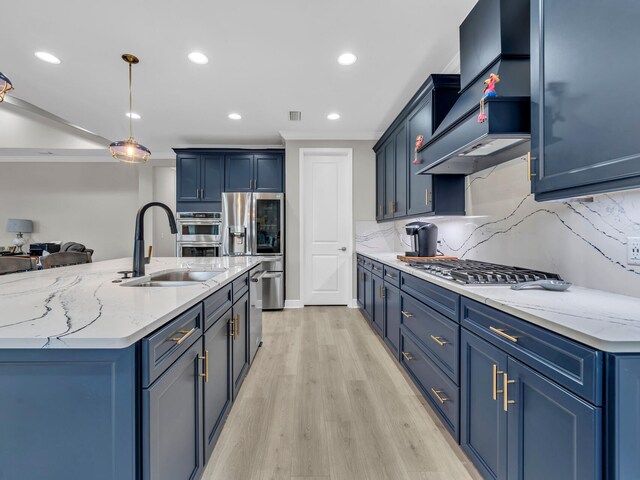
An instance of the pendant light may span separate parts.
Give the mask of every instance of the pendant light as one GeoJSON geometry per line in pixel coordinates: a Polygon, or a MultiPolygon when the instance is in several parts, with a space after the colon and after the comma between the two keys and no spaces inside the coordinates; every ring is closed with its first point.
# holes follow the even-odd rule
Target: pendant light
{"type": "Polygon", "coordinates": [[[14,88],[11,82],[5,75],[0,72],[0,102],[2,102],[6,93],[14,89],[14,88]]]}
{"type": "Polygon", "coordinates": [[[123,162],[130,163],[145,163],[151,155],[150,150],[135,141],[133,137],[132,119],[133,115],[132,102],[132,64],[139,64],[139,59],[135,56],[131,54],[123,54],[122,59],[129,64],[129,99],[130,107],[129,112],[130,136],[127,140],[117,141],[110,144],[109,149],[113,157],[123,162]]]}

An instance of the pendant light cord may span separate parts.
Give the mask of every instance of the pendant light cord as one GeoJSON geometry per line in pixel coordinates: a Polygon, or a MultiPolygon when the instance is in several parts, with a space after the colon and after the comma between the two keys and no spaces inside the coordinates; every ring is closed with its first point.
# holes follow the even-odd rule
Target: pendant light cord
{"type": "Polygon", "coordinates": [[[130,138],[133,139],[132,120],[132,65],[133,64],[129,63],[129,90],[130,110],[129,114],[130,124],[130,138]]]}

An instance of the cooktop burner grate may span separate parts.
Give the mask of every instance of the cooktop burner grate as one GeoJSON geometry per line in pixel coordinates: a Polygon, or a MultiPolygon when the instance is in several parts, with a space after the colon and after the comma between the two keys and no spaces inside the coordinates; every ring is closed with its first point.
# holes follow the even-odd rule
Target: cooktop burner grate
{"type": "Polygon", "coordinates": [[[473,260],[428,260],[426,261],[414,261],[407,263],[413,267],[425,271],[434,275],[464,284],[509,284],[546,279],[563,280],[558,274],[539,271],[520,267],[508,266],[473,260]]]}

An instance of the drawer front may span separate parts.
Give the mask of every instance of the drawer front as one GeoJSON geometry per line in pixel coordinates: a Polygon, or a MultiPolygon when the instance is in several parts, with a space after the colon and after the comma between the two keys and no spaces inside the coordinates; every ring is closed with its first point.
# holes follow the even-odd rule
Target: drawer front
{"type": "Polygon", "coordinates": [[[404,329],[409,330],[415,337],[425,351],[457,385],[459,382],[459,324],[455,323],[429,307],[419,302],[409,295],[401,293],[401,323],[404,329]]]}
{"type": "Polygon", "coordinates": [[[462,303],[462,325],[505,351],[514,357],[583,398],[597,405],[602,405],[603,360],[602,353],[562,336],[477,302],[463,298],[462,303]]]}
{"type": "Polygon", "coordinates": [[[208,330],[232,305],[233,301],[232,294],[232,285],[229,284],[203,301],[204,309],[204,331],[208,330]]]}
{"type": "Polygon", "coordinates": [[[248,273],[243,275],[237,279],[233,281],[233,303],[237,302],[248,290],[249,284],[249,277],[248,273]]]}
{"type": "Polygon", "coordinates": [[[372,260],[371,261],[371,270],[373,274],[381,278],[383,278],[384,274],[384,266],[382,263],[372,260]]]}
{"type": "Polygon", "coordinates": [[[142,383],[144,388],[149,386],[203,334],[203,305],[199,303],[148,337],[142,339],[142,383]]]}
{"type": "Polygon", "coordinates": [[[357,265],[360,266],[364,266],[365,262],[365,258],[361,255],[358,254],[357,257],[357,265]]]}
{"type": "Polygon", "coordinates": [[[454,321],[458,322],[460,299],[459,295],[436,285],[403,272],[401,274],[401,289],[454,321]]]}
{"type": "Polygon", "coordinates": [[[400,288],[400,271],[385,265],[384,268],[384,281],[388,282],[396,287],[400,288]]]}
{"type": "Polygon", "coordinates": [[[459,388],[431,362],[429,358],[406,333],[401,332],[401,350],[400,361],[411,376],[423,394],[430,402],[456,440],[459,441],[459,388]]]}
{"type": "Polygon", "coordinates": [[[368,270],[370,271],[372,270],[373,262],[372,260],[367,257],[363,257],[363,267],[368,270]]]}

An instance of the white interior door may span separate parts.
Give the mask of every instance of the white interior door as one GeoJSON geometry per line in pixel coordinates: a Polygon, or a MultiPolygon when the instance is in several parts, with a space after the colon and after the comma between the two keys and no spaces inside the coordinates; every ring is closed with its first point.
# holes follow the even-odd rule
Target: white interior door
{"type": "Polygon", "coordinates": [[[304,305],[348,305],[351,292],[351,269],[352,195],[351,172],[351,149],[344,149],[333,152],[323,152],[320,150],[301,152],[301,170],[302,182],[301,186],[302,214],[300,221],[303,235],[303,250],[301,270],[303,298],[304,305]]]}

